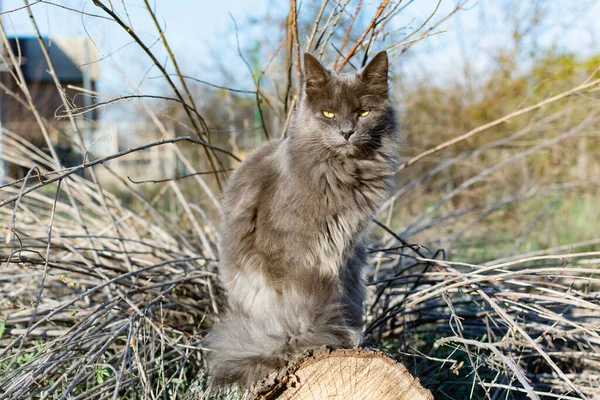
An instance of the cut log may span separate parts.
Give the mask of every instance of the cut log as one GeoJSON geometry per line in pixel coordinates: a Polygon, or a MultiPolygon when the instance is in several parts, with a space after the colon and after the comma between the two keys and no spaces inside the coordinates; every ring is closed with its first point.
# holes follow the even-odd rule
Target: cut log
{"type": "Polygon", "coordinates": [[[314,353],[302,356],[286,370],[261,382],[254,390],[251,398],[257,400],[286,399],[335,399],[386,400],[434,400],[431,392],[420,385],[419,381],[410,374],[404,366],[379,351],[371,349],[344,349],[340,350],[320,350],[314,353]]]}

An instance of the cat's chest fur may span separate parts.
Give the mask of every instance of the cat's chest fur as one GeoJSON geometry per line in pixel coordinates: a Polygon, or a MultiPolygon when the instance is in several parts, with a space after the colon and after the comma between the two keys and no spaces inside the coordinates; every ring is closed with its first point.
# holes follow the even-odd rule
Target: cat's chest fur
{"type": "Polygon", "coordinates": [[[300,165],[294,162],[294,158],[286,155],[287,163],[280,168],[277,184],[274,189],[272,206],[268,212],[268,219],[272,222],[276,232],[282,233],[282,237],[290,235],[288,243],[299,243],[303,248],[293,252],[287,251],[295,245],[287,245],[281,255],[289,261],[323,269],[324,272],[336,274],[355,248],[372,214],[385,197],[390,174],[389,162],[381,155],[375,154],[369,158],[354,158],[326,157],[311,159],[304,158],[304,162],[300,165]],[[295,254],[302,254],[302,259],[296,259],[295,254]]]}

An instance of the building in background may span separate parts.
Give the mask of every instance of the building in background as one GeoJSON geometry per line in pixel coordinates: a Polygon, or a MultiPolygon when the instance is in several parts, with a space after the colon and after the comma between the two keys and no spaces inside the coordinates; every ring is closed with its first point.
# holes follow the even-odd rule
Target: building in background
{"type": "MultiPolygon", "coordinates": [[[[38,115],[43,121],[58,156],[65,167],[80,164],[81,155],[72,144],[79,141],[74,131],[71,121],[65,117],[66,113],[61,96],[55,84],[45,55],[37,37],[12,37],[7,40],[14,58],[9,58],[9,49],[1,47],[2,55],[0,65],[0,123],[4,135],[13,134],[29,142],[48,155],[49,150],[35,115],[31,110],[17,80],[21,76],[27,86],[38,115]]],[[[88,38],[42,38],[57,77],[60,82],[71,108],[80,109],[91,106],[94,99],[93,94],[99,74],[97,64],[90,62],[96,59],[95,48],[88,38]]],[[[77,125],[88,146],[93,140],[97,116],[96,111],[90,111],[77,117],[77,125]]],[[[14,178],[21,178],[27,172],[27,168],[8,162],[0,172],[14,178]]]]}
{"type": "MultiPolygon", "coordinates": [[[[64,107],[61,96],[49,71],[49,66],[37,37],[11,37],[8,42],[15,60],[11,60],[8,49],[0,48],[0,126],[0,183],[7,177],[14,179],[22,179],[31,167],[42,164],[39,155],[35,156],[35,150],[15,151],[21,145],[15,145],[15,141],[28,142],[47,155],[51,154],[36,117],[37,113],[42,120],[63,167],[77,166],[83,162],[83,156],[79,148],[80,139],[64,107]],[[37,112],[32,112],[16,78],[23,77],[37,112]]],[[[160,139],[163,134],[146,119],[127,121],[98,121],[99,114],[93,106],[96,102],[96,85],[100,76],[95,48],[91,40],[84,38],[44,38],[43,41],[53,67],[74,116],[75,122],[83,137],[86,150],[92,146],[88,157],[99,158],[160,139]]],[[[178,173],[176,160],[172,147],[158,146],[107,162],[106,166],[121,177],[130,176],[137,179],[161,179],[175,177],[178,173]]],[[[105,169],[99,169],[98,173],[103,182],[116,182],[114,175],[105,169]]]]}

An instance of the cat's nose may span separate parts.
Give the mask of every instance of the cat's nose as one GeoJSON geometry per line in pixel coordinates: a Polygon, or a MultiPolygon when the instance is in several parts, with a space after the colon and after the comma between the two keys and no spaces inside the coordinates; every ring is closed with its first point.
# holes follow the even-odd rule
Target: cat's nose
{"type": "Polygon", "coordinates": [[[354,132],[355,134],[355,128],[354,124],[350,121],[343,121],[340,125],[340,131],[343,137],[344,137],[347,141],[354,132]]]}

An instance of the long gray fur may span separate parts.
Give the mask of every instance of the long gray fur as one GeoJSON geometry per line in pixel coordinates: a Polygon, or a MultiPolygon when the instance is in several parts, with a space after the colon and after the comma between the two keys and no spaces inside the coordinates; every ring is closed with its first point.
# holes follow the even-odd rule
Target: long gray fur
{"type": "Polygon", "coordinates": [[[396,165],[394,159],[399,135],[388,93],[388,61],[386,52],[379,52],[364,69],[355,74],[339,74],[327,70],[310,54],[305,54],[305,81],[302,97],[286,139],[269,141],[249,155],[232,175],[225,191],[222,205],[220,253],[220,277],[227,292],[230,309],[222,321],[215,326],[204,341],[210,374],[215,385],[236,383],[243,387],[249,386],[270,373],[285,366],[289,360],[299,353],[326,345],[336,349],[359,345],[365,294],[363,267],[365,263],[364,231],[373,213],[386,197],[396,165]],[[327,118],[322,111],[334,112],[335,118],[327,118]],[[369,114],[363,117],[358,114],[369,109],[369,114]],[[353,131],[347,140],[342,133],[347,133],[353,131]]]}

